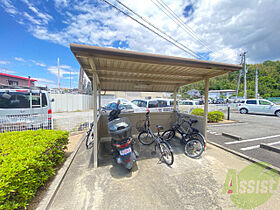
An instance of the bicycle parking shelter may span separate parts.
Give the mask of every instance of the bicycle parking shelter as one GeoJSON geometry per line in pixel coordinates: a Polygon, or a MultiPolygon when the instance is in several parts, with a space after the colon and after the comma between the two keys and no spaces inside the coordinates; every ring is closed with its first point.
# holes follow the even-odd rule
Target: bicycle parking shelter
{"type": "MultiPolygon", "coordinates": [[[[98,150],[102,138],[108,137],[107,126],[107,117],[101,114],[101,109],[98,116],[97,101],[99,101],[99,108],[101,103],[101,91],[124,91],[147,92],[169,92],[174,93],[174,110],[176,110],[176,97],[179,87],[204,80],[205,82],[205,101],[208,102],[209,79],[226,73],[242,69],[242,65],[237,65],[178,57],[146,53],[85,45],[71,43],[70,48],[83,70],[92,82],[93,88],[93,119],[95,124],[94,129],[94,133],[95,141],[93,153],[94,157],[94,167],[97,168],[98,164],[98,150]]],[[[156,113],[152,113],[152,126],[158,123],[167,128],[175,119],[175,113],[171,112],[162,112],[156,113]]],[[[208,108],[208,103],[204,103],[204,117],[191,117],[198,119],[198,129],[206,136],[208,108]]],[[[142,113],[121,114],[129,118],[132,124],[132,134],[136,134],[135,123],[146,116],[142,113]]]]}

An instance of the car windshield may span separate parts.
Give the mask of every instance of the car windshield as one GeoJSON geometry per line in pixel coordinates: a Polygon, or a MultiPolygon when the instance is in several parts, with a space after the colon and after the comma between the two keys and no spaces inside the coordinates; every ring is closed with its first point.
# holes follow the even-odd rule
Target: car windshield
{"type": "Polygon", "coordinates": [[[8,109],[19,108],[30,108],[30,95],[29,93],[17,92],[11,92],[7,93],[1,92],[0,95],[0,108],[8,109]]]}

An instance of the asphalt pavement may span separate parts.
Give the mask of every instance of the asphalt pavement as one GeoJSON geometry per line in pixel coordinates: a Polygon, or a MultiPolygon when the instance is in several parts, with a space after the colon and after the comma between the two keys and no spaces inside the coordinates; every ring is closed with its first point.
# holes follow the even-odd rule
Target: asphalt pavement
{"type": "Polygon", "coordinates": [[[254,158],[258,160],[268,162],[277,167],[280,168],[280,154],[263,148],[260,148],[260,144],[265,143],[265,144],[280,148],[280,118],[275,116],[253,114],[249,114],[243,115],[236,112],[231,114],[231,120],[235,120],[236,122],[232,124],[210,125],[208,127],[208,139],[222,146],[241,153],[254,158]],[[241,138],[241,140],[238,140],[223,136],[222,133],[226,133],[241,138]]]}
{"type": "MultiPolygon", "coordinates": [[[[235,169],[239,171],[252,163],[218,148],[212,145],[209,145],[206,152],[198,159],[192,159],[185,156],[183,152],[183,146],[179,144],[179,140],[173,140],[171,144],[175,154],[175,159],[174,164],[170,167],[158,162],[158,154],[154,155],[150,152],[153,150],[153,145],[149,146],[139,145],[137,140],[135,147],[139,153],[139,158],[131,173],[112,161],[112,157],[109,153],[110,144],[105,143],[100,146],[99,168],[94,169],[92,160],[93,156],[93,150],[86,150],[83,142],[52,202],[50,209],[60,210],[67,209],[117,209],[180,209],[186,209],[190,210],[205,209],[239,209],[231,202],[229,194],[223,194],[222,191],[227,174],[229,169],[235,169]]],[[[280,200],[279,188],[273,195],[271,199],[256,209],[278,209],[280,200]]]]}

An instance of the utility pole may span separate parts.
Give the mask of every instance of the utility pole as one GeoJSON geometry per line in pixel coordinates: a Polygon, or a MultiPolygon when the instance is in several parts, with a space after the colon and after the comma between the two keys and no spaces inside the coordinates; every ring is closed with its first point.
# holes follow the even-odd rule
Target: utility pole
{"type": "Polygon", "coordinates": [[[239,74],[237,86],[236,93],[236,98],[237,100],[239,89],[240,83],[242,72],[243,71],[239,70],[239,74]]]}
{"type": "Polygon", "coordinates": [[[59,56],[57,62],[58,76],[58,91],[60,94],[60,75],[59,62],[59,56]]]}
{"type": "Polygon", "coordinates": [[[255,98],[258,99],[258,70],[256,67],[256,72],[255,85],[255,98]]]}
{"type": "Polygon", "coordinates": [[[244,78],[244,93],[243,98],[246,99],[247,99],[247,82],[246,75],[247,71],[246,66],[246,52],[242,53],[244,54],[240,54],[243,56],[243,64],[244,78]]]}

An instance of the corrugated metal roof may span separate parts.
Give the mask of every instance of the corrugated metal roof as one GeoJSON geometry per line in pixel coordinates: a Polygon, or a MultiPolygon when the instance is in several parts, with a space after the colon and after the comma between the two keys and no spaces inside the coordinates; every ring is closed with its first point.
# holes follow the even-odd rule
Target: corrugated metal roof
{"type": "Polygon", "coordinates": [[[178,57],[136,52],[131,51],[100,47],[76,44],[70,44],[71,50],[80,64],[82,68],[90,79],[92,79],[94,73],[97,75],[101,90],[110,91],[128,91],[151,92],[174,92],[181,86],[224,74],[233,71],[240,70],[243,66],[230,64],[191,59],[178,57]]]}

